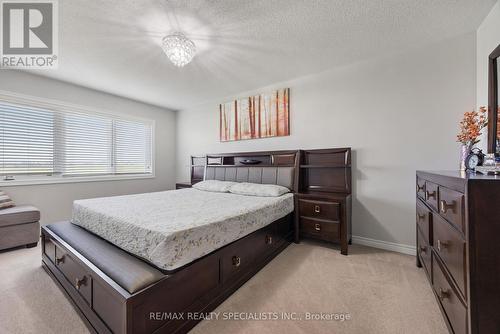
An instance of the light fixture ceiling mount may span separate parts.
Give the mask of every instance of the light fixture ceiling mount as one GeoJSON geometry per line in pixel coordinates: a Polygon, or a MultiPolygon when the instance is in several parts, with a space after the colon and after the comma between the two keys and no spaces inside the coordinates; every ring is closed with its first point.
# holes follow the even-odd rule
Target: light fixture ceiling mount
{"type": "Polygon", "coordinates": [[[183,67],[191,61],[195,55],[196,51],[196,47],[194,42],[186,37],[185,35],[179,32],[178,32],[165,36],[162,40],[162,49],[173,64],[178,67],[183,67]]]}

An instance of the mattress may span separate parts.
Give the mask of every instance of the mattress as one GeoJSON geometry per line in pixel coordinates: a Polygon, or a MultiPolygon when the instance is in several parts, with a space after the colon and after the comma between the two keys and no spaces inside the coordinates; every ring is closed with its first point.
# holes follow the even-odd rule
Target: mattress
{"type": "Polygon", "coordinates": [[[278,197],[262,197],[210,192],[190,188],[170,191],[80,200],[75,201],[73,205],[72,223],[78,225],[112,243],[120,248],[145,260],[163,270],[171,271],[181,267],[253,232],[292,212],[293,208],[293,195],[289,193],[278,197]]]}

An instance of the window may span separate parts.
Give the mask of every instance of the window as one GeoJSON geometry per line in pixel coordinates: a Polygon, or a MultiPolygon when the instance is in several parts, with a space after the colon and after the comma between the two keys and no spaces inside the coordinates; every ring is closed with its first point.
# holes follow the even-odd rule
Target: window
{"type": "Polygon", "coordinates": [[[106,176],[117,177],[136,176],[153,176],[153,121],[130,118],[84,110],[80,107],[35,101],[30,99],[10,98],[0,94],[0,173],[6,185],[11,180],[49,180],[106,176]]]}
{"type": "Polygon", "coordinates": [[[0,138],[1,162],[0,173],[4,175],[7,174],[49,174],[53,172],[54,142],[54,113],[49,111],[35,108],[29,108],[18,106],[12,104],[0,103],[0,138]]]}

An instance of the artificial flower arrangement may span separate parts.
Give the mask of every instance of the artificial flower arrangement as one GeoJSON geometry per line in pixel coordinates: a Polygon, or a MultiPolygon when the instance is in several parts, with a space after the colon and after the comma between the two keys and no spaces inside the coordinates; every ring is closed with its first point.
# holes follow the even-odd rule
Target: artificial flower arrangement
{"type": "Polygon", "coordinates": [[[477,111],[465,112],[462,120],[460,123],[460,132],[457,136],[457,141],[461,143],[465,146],[470,150],[476,144],[480,141],[479,137],[481,136],[481,130],[487,126],[488,122],[486,114],[487,114],[487,108],[483,106],[477,111]]]}
{"type": "Polygon", "coordinates": [[[483,129],[487,126],[488,122],[486,114],[487,114],[487,108],[483,106],[477,111],[465,112],[462,120],[460,123],[460,132],[457,136],[457,141],[462,143],[460,159],[460,170],[466,170],[466,161],[468,156],[470,155],[474,145],[480,141],[481,131],[483,129]]]}

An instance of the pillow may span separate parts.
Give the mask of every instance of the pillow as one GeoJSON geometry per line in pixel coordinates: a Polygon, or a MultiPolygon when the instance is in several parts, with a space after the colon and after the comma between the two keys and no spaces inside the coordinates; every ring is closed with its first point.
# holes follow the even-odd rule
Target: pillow
{"type": "Polygon", "coordinates": [[[236,194],[252,196],[273,197],[278,197],[291,191],[287,188],[279,185],[267,184],[243,183],[238,183],[232,186],[229,191],[232,193],[236,194]]]}
{"type": "Polygon", "coordinates": [[[227,181],[213,180],[204,180],[193,185],[192,187],[199,190],[214,192],[229,192],[229,190],[232,186],[236,184],[236,182],[227,181]]]}
{"type": "Polygon", "coordinates": [[[11,199],[7,194],[2,191],[0,191],[0,209],[3,209],[15,206],[14,202],[11,199]]]}

